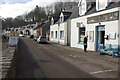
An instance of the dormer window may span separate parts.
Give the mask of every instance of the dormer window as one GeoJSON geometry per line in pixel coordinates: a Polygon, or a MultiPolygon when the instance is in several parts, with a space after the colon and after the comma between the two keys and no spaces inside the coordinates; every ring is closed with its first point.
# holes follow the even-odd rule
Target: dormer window
{"type": "Polygon", "coordinates": [[[63,22],[64,21],[64,17],[63,13],[61,13],[60,18],[60,22],[63,22]]]}
{"type": "Polygon", "coordinates": [[[55,24],[54,23],[54,19],[52,17],[51,21],[51,25],[55,24]]]}
{"type": "Polygon", "coordinates": [[[60,22],[63,22],[63,17],[60,17],[60,22]]]}
{"type": "Polygon", "coordinates": [[[106,8],[108,5],[112,0],[103,0],[105,1],[100,0],[96,0],[96,10],[98,11],[106,8]]]}
{"type": "Polygon", "coordinates": [[[86,4],[86,0],[82,0],[79,5],[79,14],[80,16],[85,14],[87,10],[86,4]]]}

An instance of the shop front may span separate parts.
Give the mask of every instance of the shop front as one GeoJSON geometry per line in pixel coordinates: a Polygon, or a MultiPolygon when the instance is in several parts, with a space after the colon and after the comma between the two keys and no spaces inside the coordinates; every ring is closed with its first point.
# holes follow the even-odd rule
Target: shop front
{"type": "Polygon", "coordinates": [[[97,32],[96,30],[97,35],[96,33],[97,38],[96,41],[97,39],[96,44],[96,50],[97,52],[100,48],[98,47],[101,45],[105,45],[105,37],[104,39],[105,35],[105,26],[103,25],[99,26],[96,26],[96,28],[97,32]]]}
{"type": "Polygon", "coordinates": [[[75,47],[83,49],[83,42],[85,35],[88,35],[88,45],[87,50],[95,51],[99,51],[99,46],[102,45],[110,44],[113,45],[118,45],[119,37],[118,38],[119,32],[119,25],[118,25],[120,21],[119,20],[119,9],[117,6],[116,8],[112,8],[110,9],[104,10],[94,13],[76,18],[71,20],[71,47],[75,47]],[[78,23],[82,23],[83,26],[77,27],[78,23]]]}

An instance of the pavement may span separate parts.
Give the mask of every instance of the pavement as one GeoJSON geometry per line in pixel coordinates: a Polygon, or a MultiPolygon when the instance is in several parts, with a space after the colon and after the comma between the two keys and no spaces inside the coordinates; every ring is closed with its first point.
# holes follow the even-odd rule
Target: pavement
{"type": "Polygon", "coordinates": [[[118,78],[118,64],[119,58],[112,58],[112,56],[106,55],[99,55],[99,52],[95,52],[91,51],[85,52],[81,49],[77,48],[72,48],[68,46],[64,46],[59,44],[49,43],[51,44],[39,44],[34,41],[31,39],[26,38],[22,38],[20,42],[20,44],[18,54],[18,60],[17,69],[17,73],[16,77],[21,78],[19,77],[25,78],[23,77],[32,78],[45,78],[84,78],[118,78]]]}
{"type": "Polygon", "coordinates": [[[9,47],[8,44],[8,39],[4,39],[3,37],[2,42],[2,53],[0,63],[0,69],[1,67],[0,71],[2,72],[2,78],[6,78],[6,74],[7,75],[9,70],[11,66],[12,60],[14,55],[15,49],[15,47],[9,47]]]}

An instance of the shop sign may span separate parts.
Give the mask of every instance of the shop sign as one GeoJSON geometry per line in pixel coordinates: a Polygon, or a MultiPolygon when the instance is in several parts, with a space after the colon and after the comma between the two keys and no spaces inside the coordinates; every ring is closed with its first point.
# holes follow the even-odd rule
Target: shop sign
{"type": "Polygon", "coordinates": [[[81,22],[77,22],[77,27],[83,27],[83,23],[81,22]]]}
{"type": "Polygon", "coordinates": [[[105,30],[105,27],[98,27],[98,30],[105,30]]]}
{"type": "Polygon", "coordinates": [[[116,33],[114,32],[109,32],[109,39],[116,39],[116,33]]]}
{"type": "Polygon", "coordinates": [[[9,37],[9,47],[16,47],[17,45],[18,41],[17,37],[9,37]]]}
{"type": "Polygon", "coordinates": [[[87,22],[88,24],[102,22],[111,21],[115,20],[119,20],[119,11],[114,12],[101,15],[90,17],[87,18],[87,22]]]}

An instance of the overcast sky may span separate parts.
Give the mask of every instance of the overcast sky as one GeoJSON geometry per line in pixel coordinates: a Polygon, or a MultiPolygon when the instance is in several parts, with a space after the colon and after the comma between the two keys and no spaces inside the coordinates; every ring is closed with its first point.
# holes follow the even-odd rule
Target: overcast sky
{"type": "Polygon", "coordinates": [[[27,13],[33,9],[34,9],[36,5],[41,6],[45,6],[57,1],[58,0],[0,0],[0,16],[4,17],[5,18],[9,17],[13,17],[13,18],[19,15],[21,15],[25,13],[27,13]]]}

